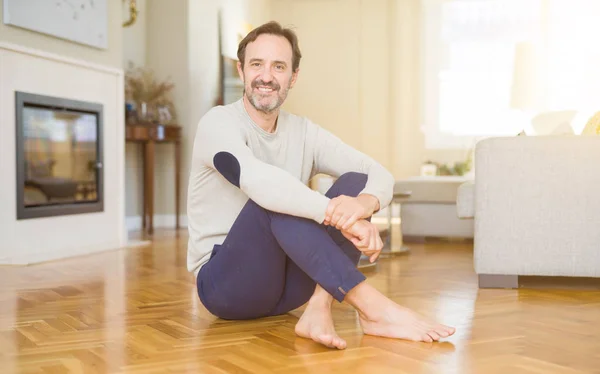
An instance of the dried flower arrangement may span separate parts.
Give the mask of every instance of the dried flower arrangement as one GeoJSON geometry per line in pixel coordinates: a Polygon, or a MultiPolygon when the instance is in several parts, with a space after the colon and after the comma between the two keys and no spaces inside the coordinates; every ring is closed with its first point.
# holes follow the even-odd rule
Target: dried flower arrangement
{"type": "Polygon", "coordinates": [[[171,92],[174,87],[173,83],[167,81],[161,82],[157,81],[154,72],[150,69],[142,67],[132,67],[125,73],[125,98],[128,103],[134,104],[136,109],[138,120],[156,122],[160,122],[163,124],[168,124],[176,120],[176,114],[174,105],[171,98],[171,92]]]}

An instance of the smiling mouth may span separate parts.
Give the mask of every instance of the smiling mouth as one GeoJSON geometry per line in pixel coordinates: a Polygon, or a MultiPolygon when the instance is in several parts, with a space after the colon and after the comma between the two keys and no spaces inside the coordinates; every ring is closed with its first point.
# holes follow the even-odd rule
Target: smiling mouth
{"type": "Polygon", "coordinates": [[[275,91],[273,88],[269,87],[256,87],[257,90],[262,93],[271,93],[275,91]]]}

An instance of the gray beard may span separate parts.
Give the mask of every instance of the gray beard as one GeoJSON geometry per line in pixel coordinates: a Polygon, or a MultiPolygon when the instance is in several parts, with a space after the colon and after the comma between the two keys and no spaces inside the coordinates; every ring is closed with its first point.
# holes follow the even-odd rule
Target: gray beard
{"type": "Polygon", "coordinates": [[[248,98],[248,100],[255,109],[262,112],[266,113],[270,113],[274,111],[280,107],[282,103],[282,101],[281,97],[277,96],[277,100],[272,101],[269,105],[264,105],[260,104],[258,94],[256,95],[248,94],[245,90],[245,94],[248,98]]]}

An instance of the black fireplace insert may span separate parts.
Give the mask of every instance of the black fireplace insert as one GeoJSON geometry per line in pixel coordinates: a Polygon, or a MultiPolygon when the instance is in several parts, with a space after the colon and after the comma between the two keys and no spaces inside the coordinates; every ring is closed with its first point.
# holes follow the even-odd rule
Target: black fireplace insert
{"type": "Polygon", "coordinates": [[[17,219],[25,219],[85,213],[100,212],[104,210],[103,195],[103,171],[102,150],[103,104],[16,91],[16,169],[17,219]]]}

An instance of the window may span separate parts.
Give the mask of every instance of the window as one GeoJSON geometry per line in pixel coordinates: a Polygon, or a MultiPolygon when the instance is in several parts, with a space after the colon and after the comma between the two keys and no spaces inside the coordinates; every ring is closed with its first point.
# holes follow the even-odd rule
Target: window
{"type": "Polygon", "coordinates": [[[600,98],[592,89],[600,84],[600,74],[596,68],[600,62],[600,33],[592,29],[596,23],[591,15],[598,14],[600,2],[585,0],[422,0],[422,69],[423,95],[422,130],[426,134],[426,148],[470,148],[479,139],[491,136],[513,136],[528,128],[532,117],[540,112],[552,110],[581,110],[583,106],[596,104],[600,110],[600,98]]]}

